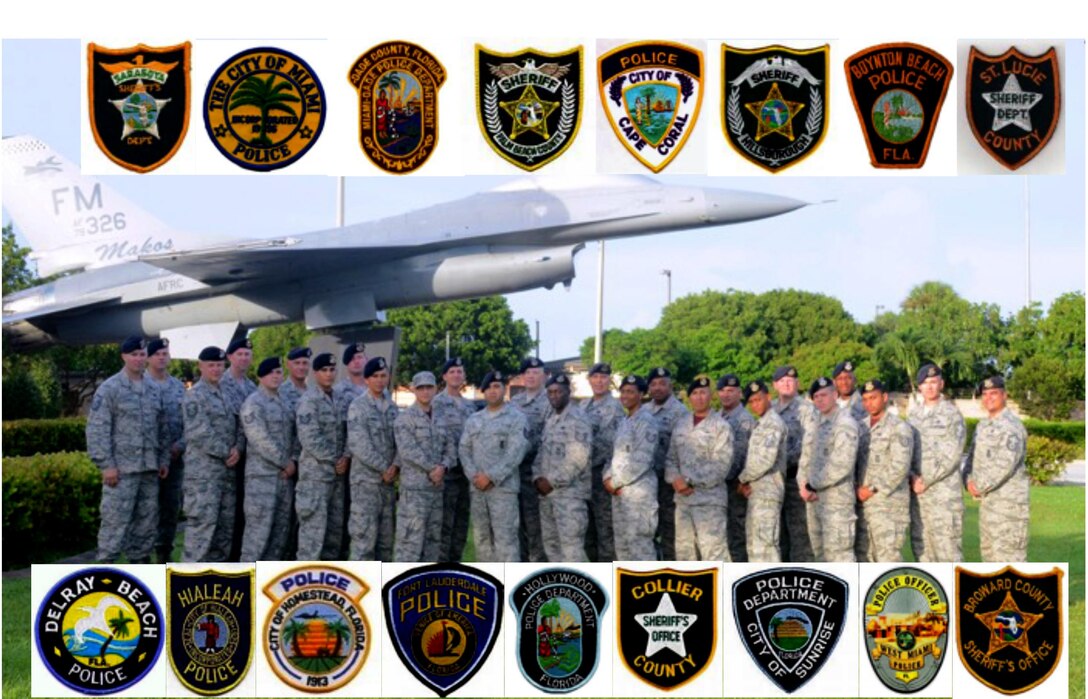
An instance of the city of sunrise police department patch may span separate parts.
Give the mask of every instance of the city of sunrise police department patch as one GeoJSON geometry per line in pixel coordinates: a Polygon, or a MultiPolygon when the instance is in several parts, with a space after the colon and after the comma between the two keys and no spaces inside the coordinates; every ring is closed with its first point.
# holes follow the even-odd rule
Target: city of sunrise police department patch
{"type": "Polygon", "coordinates": [[[868,658],[874,671],[883,684],[894,691],[908,693],[920,691],[934,680],[946,655],[949,620],[947,595],[939,582],[926,572],[915,568],[899,568],[887,572],[874,581],[864,598],[864,635],[868,658]]]}

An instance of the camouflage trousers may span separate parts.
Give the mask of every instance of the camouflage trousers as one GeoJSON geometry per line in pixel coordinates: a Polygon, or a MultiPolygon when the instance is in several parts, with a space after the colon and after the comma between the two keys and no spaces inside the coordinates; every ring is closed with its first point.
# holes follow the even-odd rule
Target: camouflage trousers
{"type": "Polygon", "coordinates": [[[187,518],[183,556],[185,562],[227,562],[230,552],[235,516],[236,495],[234,491],[235,476],[232,468],[227,468],[222,460],[212,459],[190,458],[187,463],[184,484],[184,493],[187,518]]]}
{"type": "MultiPolygon", "coordinates": [[[[814,548],[815,560],[826,562],[856,562],[855,553],[856,521],[856,503],[851,497],[844,502],[842,497],[837,497],[830,490],[819,493],[820,500],[808,504],[809,524],[809,534],[814,548]]],[[[853,486],[850,482],[846,486],[852,496],[853,486]]]]}
{"type": "Polygon", "coordinates": [[[811,562],[815,560],[814,547],[808,530],[809,522],[807,503],[801,498],[799,487],[794,476],[786,477],[785,486],[785,494],[783,502],[781,527],[780,531],[782,556],[784,560],[792,562],[811,562]]]}
{"type": "Polygon", "coordinates": [[[658,516],[656,534],[658,560],[670,561],[677,560],[676,543],[676,518],[675,491],[671,483],[665,483],[663,472],[658,474],[658,490],[657,494],[658,506],[658,516]]]}
{"type": "Polygon", "coordinates": [[[486,492],[473,488],[471,495],[471,514],[476,560],[482,562],[516,562],[520,560],[519,551],[518,533],[521,529],[518,494],[493,488],[486,492]]]}
{"type": "Polygon", "coordinates": [[[295,504],[295,485],[292,479],[286,479],[276,475],[247,475],[245,485],[246,491],[244,500],[245,514],[245,528],[240,556],[243,562],[256,561],[285,561],[285,551],[293,524],[295,504]]]}
{"type": "Polygon", "coordinates": [[[962,562],[963,503],[959,488],[959,478],[945,479],[952,480],[954,487],[929,488],[920,495],[911,493],[911,539],[914,556],[919,562],[962,562]]]}
{"type": "Polygon", "coordinates": [[[429,490],[401,490],[396,515],[396,535],[393,561],[401,562],[437,562],[440,556],[441,548],[443,489],[433,488],[429,490]]]}
{"type": "Polygon", "coordinates": [[[691,561],[730,561],[727,534],[728,511],[726,506],[706,505],[687,506],[684,502],[684,496],[680,496],[676,498],[675,517],[675,546],[676,560],[691,561]]]}
{"type": "Polygon", "coordinates": [[[395,519],[396,491],[392,484],[357,478],[350,483],[350,514],[348,524],[348,530],[350,537],[350,551],[349,556],[351,560],[375,560],[389,562],[393,560],[393,548],[395,528],[395,519]]]}
{"type": "Polygon", "coordinates": [[[748,499],[746,517],[747,561],[752,562],[778,562],[782,561],[779,538],[783,505],[782,501],[758,498],[748,499]]]}
{"type": "Polygon", "coordinates": [[[170,471],[167,478],[158,481],[158,507],[159,515],[155,549],[160,563],[164,563],[169,561],[174,548],[184,479],[184,460],[180,457],[171,461],[170,471]]]}
{"type": "Polygon", "coordinates": [[[587,526],[588,503],[585,499],[565,495],[561,489],[556,489],[546,496],[540,496],[540,509],[543,540],[548,562],[588,562],[585,548],[585,537],[587,526]]]}
{"type": "Polygon", "coordinates": [[[470,506],[469,483],[462,470],[457,468],[456,472],[447,472],[443,493],[441,547],[439,560],[443,562],[460,562],[468,536],[470,506]]]}
{"type": "Polygon", "coordinates": [[[737,491],[738,480],[727,481],[728,495],[728,502],[727,539],[731,562],[746,562],[748,558],[747,550],[746,519],[748,500],[737,491]]]}
{"type": "Polygon", "coordinates": [[[990,494],[982,498],[979,507],[979,520],[980,542],[982,560],[986,562],[999,562],[1003,561],[1018,562],[1027,561],[1030,522],[1028,504],[1023,502],[1012,502],[1000,499],[990,494]]]}
{"type": "Polygon", "coordinates": [[[867,502],[857,505],[857,530],[855,546],[856,557],[859,562],[902,562],[902,549],[909,526],[909,510],[905,505],[901,508],[890,507],[891,503],[880,505],[871,505],[867,502]]]}
{"type": "Polygon", "coordinates": [[[654,544],[655,533],[658,529],[658,501],[655,476],[651,476],[638,483],[621,488],[619,495],[612,495],[613,524],[615,535],[616,561],[657,561],[657,551],[654,544]]]}
{"type": "Polygon", "coordinates": [[[297,552],[297,561],[336,560],[340,558],[344,517],[343,502],[347,479],[343,476],[335,476],[333,480],[298,480],[295,492],[295,507],[299,525],[297,552]]]}
{"type": "Polygon", "coordinates": [[[587,528],[587,549],[591,549],[593,553],[593,560],[600,562],[612,562],[615,558],[615,543],[612,516],[612,496],[604,489],[602,477],[604,465],[601,464],[592,468],[590,512],[591,523],[587,528]]]}
{"type": "Polygon", "coordinates": [[[540,496],[532,481],[531,474],[525,471],[526,466],[523,462],[520,482],[519,505],[521,524],[519,531],[519,543],[521,555],[517,560],[535,562],[543,562],[547,560],[541,527],[540,502],[540,496]]]}
{"type": "Polygon", "coordinates": [[[98,561],[105,563],[116,562],[123,550],[130,563],[149,563],[154,544],[158,522],[158,493],[159,479],[156,470],[136,473],[122,473],[116,486],[112,487],[103,484],[100,509],[101,519],[98,535],[98,561]]]}

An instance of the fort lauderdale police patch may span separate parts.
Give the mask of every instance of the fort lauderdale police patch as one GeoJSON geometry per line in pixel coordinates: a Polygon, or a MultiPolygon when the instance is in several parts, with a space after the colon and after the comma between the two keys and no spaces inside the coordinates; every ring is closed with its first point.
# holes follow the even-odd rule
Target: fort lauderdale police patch
{"type": "Polygon", "coordinates": [[[946,655],[949,620],[948,599],[939,582],[926,572],[915,568],[899,568],[887,572],[875,580],[864,597],[864,634],[867,654],[873,670],[884,685],[897,692],[908,693],[920,691],[934,680],[946,655]]]}

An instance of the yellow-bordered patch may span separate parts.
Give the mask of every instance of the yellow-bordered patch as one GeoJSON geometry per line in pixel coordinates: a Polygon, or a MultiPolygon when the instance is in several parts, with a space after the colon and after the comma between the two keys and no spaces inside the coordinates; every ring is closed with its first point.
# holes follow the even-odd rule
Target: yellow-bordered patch
{"type": "Polygon", "coordinates": [[[927,572],[916,568],[897,568],[884,573],[873,582],[864,598],[864,637],[868,658],[875,673],[884,685],[897,692],[907,693],[920,691],[934,681],[946,655],[949,632],[948,597],[939,582],[927,572]]]}

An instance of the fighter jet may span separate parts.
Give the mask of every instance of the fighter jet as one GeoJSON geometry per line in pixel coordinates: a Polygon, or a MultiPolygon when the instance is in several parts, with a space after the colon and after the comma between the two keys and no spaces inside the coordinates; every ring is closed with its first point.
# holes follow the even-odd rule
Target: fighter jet
{"type": "Polygon", "coordinates": [[[670,186],[643,176],[550,179],[538,177],[514,180],[492,190],[396,216],[297,235],[260,240],[216,238],[175,230],[80,171],[40,140],[22,135],[2,140],[4,205],[29,243],[41,276],[66,273],[51,282],[3,297],[3,333],[15,350],[26,350],[60,343],[75,345],[111,342],[134,332],[170,338],[174,357],[193,357],[203,345],[224,344],[241,329],[300,320],[310,329],[321,331],[373,322],[380,310],[570,284],[574,276],[574,256],[590,241],[722,226],[781,215],[807,205],[802,201],[771,195],[709,188],[670,186]]]}

